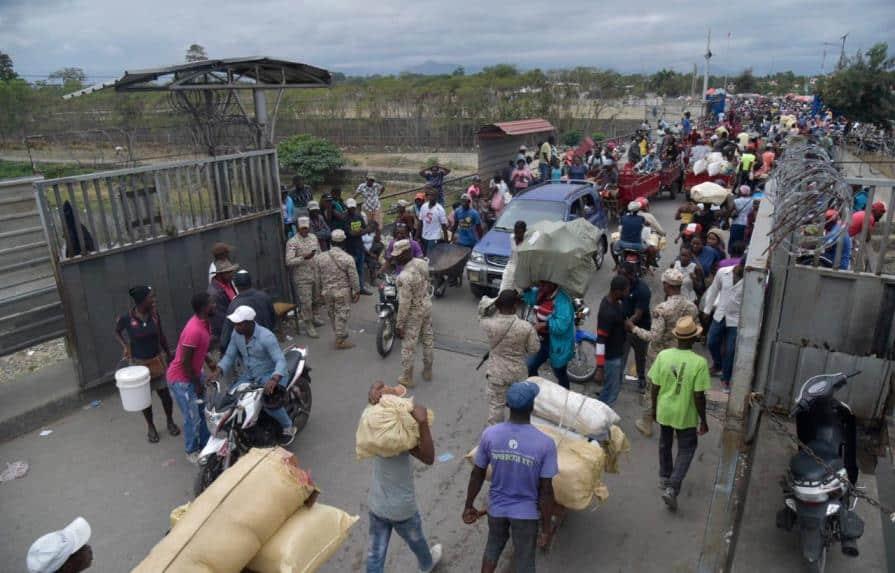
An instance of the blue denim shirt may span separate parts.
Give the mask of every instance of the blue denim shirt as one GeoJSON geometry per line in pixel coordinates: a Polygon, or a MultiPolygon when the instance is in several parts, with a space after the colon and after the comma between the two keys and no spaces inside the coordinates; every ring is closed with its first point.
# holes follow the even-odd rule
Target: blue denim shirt
{"type": "Polygon", "coordinates": [[[288,384],[285,357],[274,334],[266,328],[256,323],[253,335],[248,339],[234,330],[224,356],[219,362],[219,366],[224,373],[229,373],[232,369],[237,358],[242,358],[243,370],[238,381],[250,381],[256,383],[266,383],[275,373],[282,376],[280,384],[288,384]]]}

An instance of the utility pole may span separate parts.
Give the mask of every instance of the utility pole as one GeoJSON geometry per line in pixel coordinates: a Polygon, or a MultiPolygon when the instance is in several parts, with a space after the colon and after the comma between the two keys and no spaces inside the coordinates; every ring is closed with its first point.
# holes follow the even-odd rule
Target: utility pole
{"type": "Polygon", "coordinates": [[[695,62],[693,65],[693,71],[691,81],[691,100],[695,100],[695,96],[697,87],[697,76],[698,72],[697,70],[698,66],[695,62]]]}
{"type": "Polygon", "coordinates": [[[732,62],[732,58],[730,56],[730,52],[731,34],[732,33],[728,32],[727,39],[727,47],[726,56],[728,59],[728,69],[726,69],[724,76],[723,86],[722,86],[725,91],[729,90],[728,89],[728,75],[730,62],[732,62]]]}
{"type": "Polygon", "coordinates": [[[821,76],[825,75],[825,62],[827,54],[827,46],[838,46],[838,43],[827,42],[823,42],[823,47],[824,45],[823,51],[821,69],[821,76]]]}
{"type": "Polygon", "coordinates": [[[711,35],[711,31],[709,28],[707,38],[707,48],[706,52],[704,56],[705,60],[703,83],[702,99],[704,100],[708,89],[709,71],[709,62],[712,55],[710,47],[711,35]]]}
{"type": "Polygon", "coordinates": [[[841,50],[840,59],[838,64],[837,69],[841,69],[845,67],[846,63],[845,49],[845,45],[846,39],[849,34],[848,32],[841,37],[842,44],[841,45],[841,50]]]}

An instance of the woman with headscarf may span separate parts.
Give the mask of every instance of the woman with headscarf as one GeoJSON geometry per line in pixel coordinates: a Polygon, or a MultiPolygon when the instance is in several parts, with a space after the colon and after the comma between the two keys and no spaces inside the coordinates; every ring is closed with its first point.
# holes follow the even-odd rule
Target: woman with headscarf
{"type": "MultiPolygon", "coordinates": [[[[150,370],[151,388],[156,391],[161,401],[166,416],[168,433],[172,436],[180,435],[180,428],[175,424],[172,416],[173,410],[173,402],[167,386],[165,372],[172,355],[162,328],[156,306],[156,298],[151,286],[139,285],[132,288],[128,291],[135,305],[130,311],[118,317],[115,329],[115,337],[122,346],[123,358],[132,365],[144,365],[150,370]],[[122,335],[127,332],[127,341],[122,335]]],[[[151,404],[143,412],[148,428],[147,438],[150,443],[159,443],[159,434],[154,424],[151,404]]]]}

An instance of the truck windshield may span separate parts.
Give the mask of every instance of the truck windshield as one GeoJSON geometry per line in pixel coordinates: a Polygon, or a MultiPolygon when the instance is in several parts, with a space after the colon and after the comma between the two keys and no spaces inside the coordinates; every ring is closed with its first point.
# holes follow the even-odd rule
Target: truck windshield
{"type": "Polygon", "coordinates": [[[523,220],[529,228],[535,223],[546,220],[553,221],[563,221],[565,206],[563,202],[517,199],[510,202],[495,224],[496,228],[503,230],[512,230],[517,220],[523,220]]]}

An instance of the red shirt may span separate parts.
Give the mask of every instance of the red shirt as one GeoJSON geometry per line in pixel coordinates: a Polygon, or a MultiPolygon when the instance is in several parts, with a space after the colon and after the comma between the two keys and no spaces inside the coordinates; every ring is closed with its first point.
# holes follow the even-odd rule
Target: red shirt
{"type": "MultiPolygon", "coordinates": [[[[848,228],[848,233],[850,237],[854,237],[861,233],[863,227],[865,215],[865,211],[858,211],[852,214],[851,222],[848,228]]],[[[869,228],[873,229],[876,222],[875,218],[871,216],[869,228]]]]}
{"type": "Polygon", "coordinates": [[[182,360],[185,348],[192,348],[192,371],[200,374],[209,348],[211,337],[210,324],[194,314],[186,324],[180,335],[174,359],[169,366],[167,372],[167,379],[169,383],[190,383],[191,379],[184,367],[182,360]]]}

